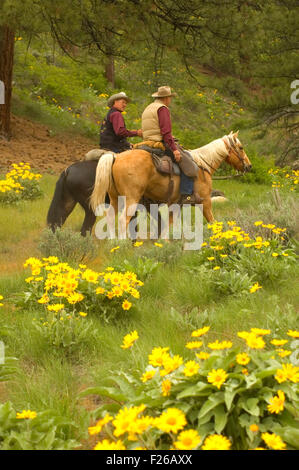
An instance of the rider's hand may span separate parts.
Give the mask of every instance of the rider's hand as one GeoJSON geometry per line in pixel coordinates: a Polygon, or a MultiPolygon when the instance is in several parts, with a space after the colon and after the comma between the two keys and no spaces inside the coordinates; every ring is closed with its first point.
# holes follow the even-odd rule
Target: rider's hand
{"type": "Polygon", "coordinates": [[[137,131],[137,135],[140,137],[142,137],[142,129],[138,129],[137,131]]]}
{"type": "Polygon", "coordinates": [[[174,157],[176,162],[179,162],[181,159],[181,154],[179,150],[175,150],[174,152],[173,150],[174,157]]]}

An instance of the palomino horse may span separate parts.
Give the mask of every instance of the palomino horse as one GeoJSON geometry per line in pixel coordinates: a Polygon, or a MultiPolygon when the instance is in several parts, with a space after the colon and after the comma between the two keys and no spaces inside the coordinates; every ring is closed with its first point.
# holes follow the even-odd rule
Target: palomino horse
{"type": "MultiPolygon", "coordinates": [[[[149,153],[143,150],[136,149],[120,153],[115,160],[112,154],[104,154],[98,162],[94,188],[90,200],[91,209],[95,212],[98,206],[104,203],[107,192],[110,198],[110,203],[115,211],[117,211],[118,196],[126,196],[126,207],[137,205],[143,196],[153,201],[166,202],[170,204],[178,202],[180,197],[179,188],[180,176],[174,176],[174,187],[170,199],[168,199],[169,181],[168,177],[157,172],[149,153]]],[[[212,210],[211,196],[212,186],[212,176],[224,160],[236,169],[243,172],[251,170],[251,163],[245,152],[236,132],[232,132],[204,146],[190,151],[194,160],[199,165],[198,175],[194,183],[194,191],[203,201],[203,215],[209,223],[214,220],[212,210]]],[[[126,225],[129,224],[131,216],[126,215],[126,225]]]]}

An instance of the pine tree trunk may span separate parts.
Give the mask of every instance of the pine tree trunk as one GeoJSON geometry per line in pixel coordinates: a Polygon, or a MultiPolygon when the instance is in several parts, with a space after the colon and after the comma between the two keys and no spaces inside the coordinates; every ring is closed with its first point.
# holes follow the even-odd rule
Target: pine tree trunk
{"type": "Polygon", "coordinates": [[[14,40],[15,34],[6,24],[0,28],[0,79],[4,85],[4,104],[0,104],[0,137],[3,137],[9,140],[11,136],[10,115],[12,88],[13,63],[14,53],[14,40]]]}
{"type": "Polygon", "coordinates": [[[105,67],[105,76],[109,83],[112,87],[113,89],[115,86],[115,73],[114,60],[113,56],[109,55],[107,58],[107,61],[105,67]]]}

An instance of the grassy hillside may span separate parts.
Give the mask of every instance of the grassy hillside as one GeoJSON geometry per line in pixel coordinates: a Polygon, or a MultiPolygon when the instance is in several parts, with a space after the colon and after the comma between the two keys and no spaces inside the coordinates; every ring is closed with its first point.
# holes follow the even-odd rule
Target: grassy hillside
{"type": "MultiPolygon", "coordinates": [[[[271,132],[265,135],[265,131],[252,112],[229,93],[230,88],[226,81],[222,81],[210,74],[203,73],[201,68],[193,70],[196,80],[191,77],[175,55],[170,52],[164,63],[164,70],[152,72],[149,62],[142,67],[133,63],[124,63],[119,60],[115,63],[116,75],[116,89],[112,90],[104,77],[104,70],[95,57],[78,55],[76,62],[58,52],[47,50],[45,44],[37,43],[27,48],[25,42],[16,40],[16,52],[14,78],[14,112],[47,124],[50,128],[52,133],[66,131],[85,134],[93,139],[97,144],[100,123],[107,111],[107,97],[116,91],[125,90],[132,100],[126,110],[125,120],[128,128],[136,130],[140,125],[142,111],[152,99],[151,94],[162,84],[169,84],[179,95],[172,103],[173,133],[186,148],[196,148],[234,130],[240,129],[240,137],[250,157],[257,160],[262,158],[273,159],[279,154],[282,136],[271,132]]],[[[247,90],[248,100],[244,96],[244,102],[249,101],[251,90],[247,90]]],[[[246,91],[245,85],[241,83],[236,85],[246,91]]]]}

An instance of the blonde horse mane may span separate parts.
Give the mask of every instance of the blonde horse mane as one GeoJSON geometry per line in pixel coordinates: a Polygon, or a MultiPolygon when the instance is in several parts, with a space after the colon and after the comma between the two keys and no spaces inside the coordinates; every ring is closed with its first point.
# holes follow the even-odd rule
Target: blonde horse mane
{"type": "Polygon", "coordinates": [[[197,165],[204,168],[210,173],[211,167],[218,168],[222,162],[227,156],[227,150],[223,138],[219,138],[199,148],[193,150],[189,150],[193,158],[197,165]]]}

